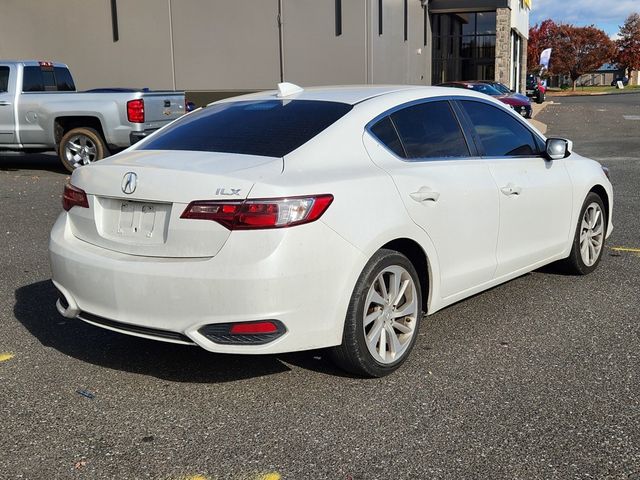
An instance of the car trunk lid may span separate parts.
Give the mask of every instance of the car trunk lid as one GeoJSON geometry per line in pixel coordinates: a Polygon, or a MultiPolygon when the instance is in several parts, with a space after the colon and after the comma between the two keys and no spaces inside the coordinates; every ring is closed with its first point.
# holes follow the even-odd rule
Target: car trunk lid
{"type": "Polygon", "coordinates": [[[193,220],[180,218],[188,204],[195,200],[241,200],[246,199],[256,180],[282,173],[283,158],[204,152],[160,151],[134,151],[76,170],[73,175],[72,183],[86,192],[89,200],[89,208],[74,207],[69,212],[71,230],[74,236],[91,244],[125,254],[158,257],[213,257],[222,248],[230,233],[228,229],[213,221],[193,220]]]}

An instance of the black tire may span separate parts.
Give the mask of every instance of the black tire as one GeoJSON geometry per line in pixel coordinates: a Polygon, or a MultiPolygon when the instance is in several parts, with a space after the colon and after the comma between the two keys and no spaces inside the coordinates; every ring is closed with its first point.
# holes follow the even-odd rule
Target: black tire
{"type": "Polygon", "coordinates": [[[594,271],[597,267],[602,257],[604,250],[604,246],[606,234],[607,222],[608,222],[607,215],[603,202],[600,196],[594,192],[590,192],[587,196],[581,209],[575,231],[572,249],[569,257],[562,262],[562,266],[567,273],[578,275],[585,275],[594,271]],[[601,246],[596,259],[591,265],[587,265],[582,257],[580,249],[580,239],[582,231],[582,223],[587,209],[594,203],[598,205],[602,214],[602,239],[601,246]]]}
{"type": "Polygon", "coordinates": [[[106,157],[110,154],[105,141],[99,132],[92,128],[88,127],[79,127],[70,130],[64,134],[58,146],[58,154],[62,163],[69,172],[71,172],[80,166],[95,162],[106,157]],[[73,152],[78,152],[76,139],[81,139],[88,148],[88,150],[80,152],[73,156],[73,152]]]}
{"type": "Polygon", "coordinates": [[[545,94],[544,94],[540,91],[538,91],[536,95],[536,103],[541,104],[545,101],[545,94]]]}
{"type": "MultiPolygon", "coordinates": [[[[342,344],[329,350],[329,354],[335,364],[341,368],[356,375],[366,377],[382,377],[395,371],[406,361],[417,339],[422,312],[422,290],[419,278],[413,265],[406,256],[392,250],[380,249],[367,263],[357,282],[353,292],[345,320],[342,344]],[[369,350],[365,337],[364,317],[368,292],[380,274],[390,267],[402,267],[410,276],[413,283],[410,294],[417,303],[415,318],[411,316],[403,317],[401,321],[406,322],[405,327],[413,322],[413,332],[409,337],[405,338],[404,349],[399,358],[387,363],[379,362],[369,350]]],[[[399,339],[402,334],[392,326],[399,339]]],[[[375,320],[369,330],[371,332],[378,320],[375,320]]],[[[384,324],[384,315],[380,314],[380,321],[384,324]]],[[[401,297],[405,302],[409,302],[409,297],[401,297]]],[[[389,354],[391,350],[389,345],[389,354]]]]}

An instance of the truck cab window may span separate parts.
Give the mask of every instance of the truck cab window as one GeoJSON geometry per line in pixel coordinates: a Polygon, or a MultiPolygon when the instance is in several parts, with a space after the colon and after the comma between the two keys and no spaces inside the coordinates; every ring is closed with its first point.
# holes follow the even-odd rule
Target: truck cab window
{"type": "Polygon", "coordinates": [[[69,70],[63,67],[54,67],[55,78],[58,91],[75,91],[76,88],[69,70]]]}
{"type": "Polygon", "coordinates": [[[24,67],[23,78],[23,92],[40,92],[45,90],[44,86],[44,82],[42,74],[40,67],[30,66],[24,67]]]}
{"type": "Polygon", "coordinates": [[[4,66],[0,66],[0,93],[9,91],[8,90],[8,82],[10,70],[9,67],[4,66]]]}

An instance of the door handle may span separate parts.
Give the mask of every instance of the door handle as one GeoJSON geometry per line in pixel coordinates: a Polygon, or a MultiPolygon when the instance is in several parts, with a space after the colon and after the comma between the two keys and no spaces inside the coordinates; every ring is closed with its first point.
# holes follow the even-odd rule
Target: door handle
{"type": "Polygon", "coordinates": [[[417,191],[410,194],[410,197],[414,200],[418,202],[432,201],[435,202],[439,199],[440,193],[429,188],[430,187],[423,186],[417,191]]]}
{"type": "Polygon", "coordinates": [[[508,196],[517,195],[518,195],[522,192],[522,188],[519,186],[510,182],[505,186],[500,189],[502,193],[508,196]]]}
{"type": "Polygon", "coordinates": [[[2,101],[0,101],[0,106],[10,106],[11,104],[10,102],[2,101]]]}

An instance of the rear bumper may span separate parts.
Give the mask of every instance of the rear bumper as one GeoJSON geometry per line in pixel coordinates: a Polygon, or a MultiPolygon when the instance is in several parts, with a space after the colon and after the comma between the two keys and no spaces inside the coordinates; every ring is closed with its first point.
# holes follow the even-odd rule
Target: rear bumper
{"type": "Polygon", "coordinates": [[[146,129],[148,130],[138,131],[132,131],[129,136],[131,146],[159,129],[146,129]]]}
{"type": "Polygon", "coordinates": [[[66,300],[57,308],[67,316],[79,318],[94,325],[127,334],[175,343],[194,343],[210,351],[225,353],[263,354],[322,348],[340,343],[347,306],[358,275],[366,261],[361,252],[320,221],[290,229],[237,232],[232,233],[227,243],[215,257],[174,259],[133,256],[97,247],[74,237],[69,227],[67,213],[62,213],[51,231],[49,248],[53,282],[66,300]],[[204,325],[268,319],[280,320],[286,328],[286,333],[270,343],[262,345],[234,345],[214,343],[198,331],[204,325]]]}

